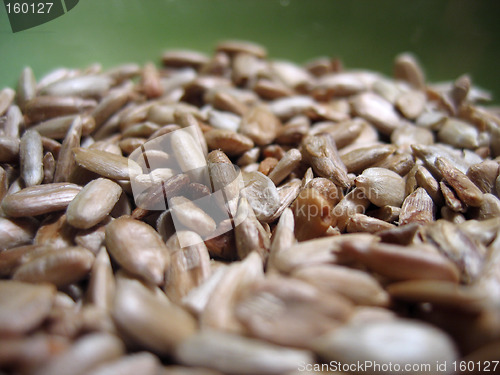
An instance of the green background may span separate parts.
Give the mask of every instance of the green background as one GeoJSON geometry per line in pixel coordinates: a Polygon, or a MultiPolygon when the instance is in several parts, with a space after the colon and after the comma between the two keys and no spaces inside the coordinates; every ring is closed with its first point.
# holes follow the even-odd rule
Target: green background
{"type": "Polygon", "coordinates": [[[302,63],[314,57],[322,55],[340,57],[347,68],[368,68],[391,74],[394,56],[403,51],[413,51],[420,60],[430,80],[452,80],[464,73],[469,73],[476,84],[493,91],[497,103],[500,96],[500,75],[498,71],[500,52],[500,1],[496,0],[341,0],[80,0],[79,4],[65,15],[47,23],[19,33],[12,33],[4,6],[0,10],[0,86],[15,86],[19,74],[24,65],[30,65],[38,77],[58,66],[83,67],[98,61],[106,68],[125,62],[159,61],[160,52],[168,48],[187,48],[211,52],[218,40],[230,38],[251,40],[264,44],[268,49],[271,57],[289,59],[302,63]]]}

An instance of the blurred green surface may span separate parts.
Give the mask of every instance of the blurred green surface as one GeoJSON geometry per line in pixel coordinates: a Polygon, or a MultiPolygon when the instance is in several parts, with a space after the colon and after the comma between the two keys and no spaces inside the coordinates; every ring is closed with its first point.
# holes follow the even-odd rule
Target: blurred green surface
{"type": "Polygon", "coordinates": [[[496,102],[500,102],[500,75],[498,71],[498,59],[500,55],[500,1],[496,0],[357,0],[102,0],[80,0],[79,4],[65,15],[47,23],[19,33],[12,33],[3,4],[0,8],[0,86],[15,86],[19,74],[23,66],[30,65],[38,77],[58,66],[83,67],[98,61],[106,68],[124,62],[158,61],[162,51],[168,48],[187,48],[211,52],[218,40],[231,38],[251,40],[264,44],[272,58],[283,58],[303,62],[320,55],[340,57],[346,67],[367,68],[391,74],[394,55],[404,51],[414,52],[420,60],[430,81],[450,80],[468,72],[477,84],[494,92],[496,102]]]}

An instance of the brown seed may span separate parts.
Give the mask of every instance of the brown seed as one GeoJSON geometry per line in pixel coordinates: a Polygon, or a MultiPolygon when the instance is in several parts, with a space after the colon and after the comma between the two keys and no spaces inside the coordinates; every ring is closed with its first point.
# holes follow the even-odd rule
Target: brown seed
{"type": "Polygon", "coordinates": [[[216,230],[216,224],[213,218],[210,216],[211,212],[206,212],[189,199],[181,196],[171,197],[169,201],[169,205],[171,209],[172,215],[174,222],[180,229],[184,227],[198,234],[204,238],[216,230]]]}
{"type": "Polygon", "coordinates": [[[13,280],[25,281],[34,283],[45,282],[49,282],[60,287],[79,281],[86,277],[91,268],[95,258],[93,254],[86,249],[79,247],[70,247],[66,249],[49,249],[38,254],[22,265],[17,269],[13,275],[13,280]]]}
{"type": "Polygon", "coordinates": [[[223,41],[217,44],[216,51],[224,52],[230,54],[230,55],[235,54],[244,53],[254,55],[260,58],[265,58],[267,54],[266,49],[262,46],[253,42],[237,40],[226,40],[228,41],[223,41]]]}
{"type": "Polygon", "coordinates": [[[150,226],[142,222],[126,217],[121,217],[108,224],[106,228],[106,247],[110,254],[120,265],[133,274],[137,275],[158,286],[164,282],[164,274],[166,266],[168,266],[170,259],[167,248],[158,233],[150,226]]]}
{"type": "Polygon", "coordinates": [[[205,54],[196,51],[186,50],[170,50],[162,53],[162,61],[165,66],[176,67],[191,67],[198,68],[208,63],[209,59],[205,54]]]}
{"type": "Polygon", "coordinates": [[[72,150],[80,145],[83,122],[81,117],[77,116],[73,121],[65,137],[58,155],[58,158],[54,175],[54,182],[63,182],[68,181],[69,177],[76,166],[75,158],[72,150]]]}
{"type": "Polygon", "coordinates": [[[162,95],[164,90],[161,84],[160,78],[160,74],[153,62],[149,62],[144,65],[142,70],[141,79],[141,86],[143,91],[147,98],[156,98],[162,95]]]}
{"type": "Polygon", "coordinates": [[[96,75],[90,74],[70,78],[62,79],[47,86],[40,90],[40,94],[45,95],[49,95],[63,97],[77,96],[82,97],[95,97],[100,96],[111,88],[112,81],[110,77],[103,75],[96,75]]]}
{"type": "Polygon", "coordinates": [[[214,129],[205,133],[205,138],[207,142],[209,149],[213,150],[216,149],[220,149],[224,152],[229,156],[237,156],[249,150],[254,146],[254,142],[249,138],[241,134],[239,134],[229,130],[218,129],[214,129]]]}
{"type": "Polygon", "coordinates": [[[452,211],[459,212],[465,212],[466,208],[464,204],[460,201],[455,192],[455,191],[450,188],[445,182],[441,181],[440,182],[440,188],[446,204],[452,211]]]}
{"type": "Polygon", "coordinates": [[[472,182],[484,193],[493,193],[496,179],[499,174],[499,163],[489,160],[485,161],[477,164],[472,165],[468,170],[467,175],[472,182]]]}
{"type": "Polygon", "coordinates": [[[314,238],[323,235],[333,222],[333,217],[331,212],[333,207],[327,199],[317,190],[313,188],[307,188],[302,190],[292,205],[292,209],[294,213],[295,221],[295,234],[298,240],[302,241],[314,238]]]}
{"type": "Polygon", "coordinates": [[[12,217],[35,216],[65,209],[82,188],[77,185],[69,183],[53,183],[42,185],[29,187],[21,190],[13,194],[7,195],[2,202],[2,208],[5,213],[12,217]]]}
{"type": "Polygon", "coordinates": [[[331,225],[338,228],[341,232],[344,231],[348,221],[350,217],[351,217],[357,213],[363,213],[367,209],[370,204],[370,200],[366,196],[360,189],[356,187],[343,198],[341,200],[334,208],[332,211],[333,219],[331,225]]]}
{"type": "Polygon", "coordinates": [[[418,91],[409,91],[399,96],[396,102],[396,106],[407,119],[414,119],[418,117],[423,111],[425,107],[426,101],[426,96],[422,91],[418,91]]]}
{"type": "Polygon", "coordinates": [[[20,142],[19,138],[15,138],[3,136],[0,136],[0,162],[4,163],[5,162],[12,162],[16,160],[19,154],[20,142]]]}

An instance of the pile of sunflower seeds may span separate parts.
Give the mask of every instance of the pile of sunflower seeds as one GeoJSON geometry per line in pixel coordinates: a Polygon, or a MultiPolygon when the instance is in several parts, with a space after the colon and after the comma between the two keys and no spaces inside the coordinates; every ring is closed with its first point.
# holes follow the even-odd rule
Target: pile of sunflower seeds
{"type": "Polygon", "coordinates": [[[413,55],[405,53],[395,58],[393,78],[373,71],[344,69],[339,59],[320,57],[302,66],[289,61],[268,59],[265,47],[250,42],[225,41],[218,44],[212,56],[184,49],[164,52],[161,66],[128,64],[104,71],[99,64],[81,70],[58,68],[37,81],[30,67],[22,70],[17,89],[0,90],[0,373],[48,375],[275,374],[339,373],[438,374],[453,373],[459,360],[483,364],[500,358],[500,109],[483,104],[491,100],[489,93],[473,86],[467,74],[450,83],[430,84],[413,55]],[[359,361],[379,364],[379,369],[351,367],[359,361]]]}

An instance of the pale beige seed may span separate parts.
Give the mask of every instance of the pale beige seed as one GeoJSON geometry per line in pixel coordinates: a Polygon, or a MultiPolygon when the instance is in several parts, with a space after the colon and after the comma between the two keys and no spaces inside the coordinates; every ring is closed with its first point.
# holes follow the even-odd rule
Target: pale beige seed
{"type": "Polygon", "coordinates": [[[435,220],[436,206],[433,200],[424,188],[419,187],[411,194],[406,197],[402,205],[399,217],[399,225],[405,225],[411,223],[417,223],[424,224],[432,222],[435,220]]]}
{"type": "Polygon", "coordinates": [[[86,373],[86,375],[134,375],[138,374],[145,375],[159,375],[159,373],[161,366],[159,359],[154,355],[148,352],[140,352],[124,356],[118,359],[104,363],[91,371],[86,373]]]}
{"type": "Polygon", "coordinates": [[[86,75],[82,76],[60,80],[49,85],[40,90],[40,93],[44,95],[50,95],[66,97],[69,96],[94,97],[102,95],[105,92],[111,87],[112,81],[110,77],[103,75],[86,75]]]}
{"type": "Polygon", "coordinates": [[[14,162],[18,158],[20,145],[20,140],[16,136],[16,138],[4,136],[0,136],[0,162],[8,162],[6,163],[14,162]]]}
{"type": "Polygon", "coordinates": [[[126,217],[121,217],[108,224],[106,228],[106,247],[110,254],[120,265],[133,274],[139,276],[156,285],[161,285],[164,281],[164,274],[166,266],[168,266],[170,259],[166,246],[157,232],[150,226],[142,222],[126,217]]]}
{"type": "Polygon", "coordinates": [[[298,278],[307,282],[326,293],[337,293],[342,295],[358,305],[387,306],[390,300],[389,296],[377,280],[369,274],[363,271],[335,265],[314,265],[300,268],[292,272],[292,276],[298,278]]]}
{"type": "Polygon", "coordinates": [[[280,200],[277,188],[271,179],[260,172],[243,173],[243,179],[245,187],[241,191],[241,195],[245,197],[250,205],[258,220],[268,222],[280,205],[280,200]]]}
{"type": "Polygon", "coordinates": [[[83,375],[106,362],[114,360],[124,355],[125,349],[123,342],[115,336],[107,333],[93,333],[84,336],[79,339],[67,350],[56,356],[35,371],[35,375],[65,375],[69,372],[75,375],[83,375]]]}
{"type": "Polygon", "coordinates": [[[496,179],[499,174],[499,164],[491,160],[487,160],[477,164],[472,165],[467,171],[467,175],[472,182],[484,193],[493,193],[495,186],[496,179]]]}
{"type": "Polygon", "coordinates": [[[197,68],[201,67],[209,62],[209,57],[201,52],[189,50],[168,50],[162,54],[162,61],[165,66],[180,67],[185,67],[187,66],[197,68]]]}
{"type": "Polygon", "coordinates": [[[275,185],[279,185],[294,169],[298,167],[302,159],[302,155],[297,149],[293,148],[287,152],[274,168],[268,176],[275,185]]]}
{"type": "Polygon", "coordinates": [[[231,263],[220,277],[218,284],[212,290],[210,296],[205,304],[199,320],[202,331],[210,328],[229,332],[240,333],[244,332],[244,328],[236,317],[234,308],[238,301],[243,290],[251,284],[264,278],[263,263],[260,255],[254,251],[249,254],[244,260],[231,263]]]}
{"type": "Polygon", "coordinates": [[[151,62],[147,62],[144,66],[141,72],[141,79],[140,86],[142,91],[148,99],[160,97],[163,93],[164,89],[161,83],[160,74],[155,64],[151,62]]]}
{"type": "Polygon", "coordinates": [[[308,348],[310,342],[325,332],[335,328],[346,321],[352,309],[352,305],[349,300],[334,292],[324,293],[312,285],[303,281],[276,275],[272,275],[251,285],[245,292],[235,308],[236,315],[249,331],[250,335],[279,345],[295,347],[308,348]]]}
{"type": "Polygon", "coordinates": [[[384,160],[373,165],[374,167],[378,167],[387,169],[392,171],[402,176],[406,176],[411,170],[415,165],[415,161],[412,155],[408,153],[396,153],[391,155],[384,160]]]}
{"type": "Polygon", "coordinates": [[[401,94],[398,98],[396,102],[396,106],[407,119],[415,120],[423,111],[425,107],[426,101],[426,97],[425,93],[421,91],[412,90],[405,93],[401,94]]]}
{"type": "Polygon", "coordinates": [[[53,179],[55,171],[56,166],[56,162],[52,152],[47,152],[44,156],[42,160],[43,176],[43,184],[48,184],[53,183],[53,179]]]}
{"type": "Polygon", "coordinates": [[[176,224],[187,228],[197,233],[203,237],[207,236],[216,230],[216,224],[214,220],[210,215],[210,212],[206,212],[189,199],[181,196],[171,197],[169,201],[169,206],[171,207],[173,219],[176,224]]]}
{"type": "Polygon", "coordinates": [[[113,318],[119,329],[132,339],[135,345],[162,355],[171,355],[178,345],[195,333],[197,324],[193,317],[180,307],[171,303],[162,291],[155,287],[150,287],[135,279],[120,275],[117,280],[117,288],[114,300],[113,311],[113,318]]]}
{"type": "Polygon", "coordinates": [[[133,85],[129,84],[125,84],[109,91],[109,93],[105,96],[102,99],[92,111],[91,114],[95,121],[95,126],[97,130],[108,120],[123,107],[124,107],[129,100],[131,96],[133,88],[133,85]]]}
{"type": "Polygon", "coordinates": [[[401,209],[402,208],[391,206],[383,206],[374,210],[370,210],[367,214],[368,215],[375,218],[382,220],[389,223],[394,223],[392,222],[398,221],[400,215],[401,209]]]}
{"type": "Polygon", "coordinates": [[[8,137],[18,138],[22,128],[24,125],[24,118],[22,113],[20,109],[17,105],[11,105],[7,111],[4,122],[3,129],[4,134],[8,137]]]}
{"type": "Polygon", "coordinates": [[[209,278],[211,272],[210,265],[210,257],[207,248],[202,239],[196,232],[179,231],[166,242],[170,250],[170,265],[166,272],[166,280],[164,289],[167,296],[175,303],[180,303],[182,299],[193,289],[202,284],[209,278]],[[181,247],[185,243],[194,243],[194,245],[181,247]]]}
{"type": "MultiPolygon", "coordinates": [[[[390,363],[401,368],[407,364],[420,364],[414,368],[422,368],[423,364],[450,363],[458,358],[458,352],[452,339],[443,331],[428,324],[402,319],[390,320],[347,325],[320,338],[314,345],[315,351],[325,361],[337,360],[343,364],[355,364],[359,361],[369,361],[373,363],[390,363]]],[[[412,370],[412,367],[405,371],[406,374],[421,374],[420,370],[412,370]]],[[[400,372],[388,370],[383,372],[393,375],[400,372]]],[[[438,374],[437,370],[432,374],[438,374]]]]}
{"type": "Polygon", "coordinates": [[[209,172],[212,186],[213,186],[213,191],[223,190],[224,194],[224,202],[218,202],[223,208],[227,203],[227,208],[232,215],[236,214],[237,202],[240,190],[243,186],[243,182],[240,175],[235,168],[228,157],[221,150],[214,150],[208,154],[207,159],[209,172]]]}
{"type": "Polygon", "coordinates": [[[362,214],[363,213],[357,213],[352,216],[349,219],[346,226],[346,232],[350,233],[361,232],[376,233],[385,230],[390,229],[395,227],[394,225],[382,220],[362,214]]]}
{"type": "Polygon", "coordinates": [[[269,64],[270,74],[275,77],[282,82],[287,86],[293,89],[297,88],[298,89],[310,86],[314,78],[307,70],[296,64],[289,61],[281,60],[274,60],[269,64]]]}
{"type": "Polygon", "coordinates": [[[332,212],[333,220],[331,224],[334,228],[336,226],[341,232],[344,231],[348,221],[350,217],[351,217],[357,213],[362,213],[367,209],[370,204],[370,200],[366,196],[363,191],[357,187],[350,192],[333,208],[332,212]]]}
{"type": "Polygon", "coordinates": [[[352,99],[352,103],[353,111],[359,116],[371,123],[382,133],[386,135],[390,135],[395,130],[401,126],[401,120],[399,117],[392,104],[376,94],[369,92],[359,94],[352,99]]]}
{"type": "Polygon", "coordinates": [[[242,101],[241,101],[235,96],[228,92],[221,90],[217,90],[214,95],[212,102],[214,107],[224,111],[227,111],[235,114],[239,116],[243,116],[248,110],[248,106],[242,101]]]}
{"type": "Polygon", "coordinates": [[[280,217],[274,233],[272,239],[269,256],[267,264],[267,271],[272,270],[277,268],[276,262],[281,252],[286,250],[296,243],[296,237],[295,239],[294,229],[295,223],[293,213],[291,209],[286,207],[280,217]]]}
{"type": "Polygon", "coordinates": [[[335,145],[332,139],[325,135],[319,136],[310,136],[304,139],[301,146],[301,149],[304,160],[310,163],[314,170],[319,176],[331,179],[334,183],[343,188],[346,188],[350,186],[350,182],[347,176],[347,169],[344,163],[339,156],[335,145]]]}
{"type": "Polygon", "coordinates": [[[240,127],[241,117],[232,113],[213,110],[211,110],[208,115],[208,120],[210,125],[217,129],[222,129],[234,131],[238,131],[240,127]]]}
{"type": "Polygon", "coordinates": [[[269,104],[269,107],[272,112],[282,120],[286,120],[299,115],[305,115],[313,109],[318,103],[312,98],[308,96],[302,95],[295,95],[276,99],[269,104]]]}
{"type": "Polygon", "coordinates": [[[463,203],[475,207],[480,206],[483,200],[483,194],[479,188],[463,173],[452,165],[447,159],[438,157],[436,160],[435,164],[441,173],[444,179],[454,190],[463,203]]]}
{"type": "Polygon", "coordinates": [[[0,334],[5,337],[27,333],[38,327],[48,316],[53,303],[56,292],[55,286],[48,284],[42,284],[36,285],[10,280],[2,280],[0,283],[0,334]]]}
{"type": "Polygon", "coordinates": [[[76,229],[69,225],[66,219],[66,213],[57,213],[46,218],[41,224],[38,229],[35,237],[32,243],[39,245],[50,245],[51,248],[62,249],[73,246],[73,240],[76,230],[76,229]]]}
{"type": "Polygon", "coordinates": [[[18,268],[13,275],[14,280],[24,281],[36,283],[43,282],[49,282],[61,287],[81,280],[87,276],[95,259],[93,254],[86,249],[79,247],[71,247],[66,249],[49,249],[37,255],[18,268]]]}
{"type": "Polygon", "coordinates": [[[439,141],[446,143],[458,148],[465,148],[474,149],[479,146],[479,134],[477,128],[470,124],[456,119],[449,118],[443,125],[440,129],[437,135],[439,141]]]}
{"type": "Polygon", "coordinates": [[[280,218],[285,209],[288,208],[297,197],[302,189],[302,182],[298,179],[293,179],[287,183],[282,185],[278,188],[278,192],[280,203],[278,208],[269,220],[269,222],[273,222],[279,218],[280,218]]]}
{"type": "Polygon", "coordinates": [[[239,201],[235,221],[235,234],[237,254],[240,259],[243,259],[255,249],[263,259],[267,259],[267,255],[270,245],[270,240],[268,234],[262,225],[257,219],[251,205],[250,205],[248,200],[243,195],[239,201]]]}
{"type": "Polygon", "coordinates": [[[84,99],[79,97],[69,96],[37,96],[26,103],[25,110],[25,114],[31,123],[35,123],[55,117],[79,113],[84,111],[91,110],[96,106],[96,101],[91,99],[84,99]]]}
{"type": "Polygon", "coordinates": [[[252,42],[240,40],[226,40],[228,41],[223,41],[217,44],[216,51],[224,52],[230,54],[234,54],[245,53],[253,55],[260,58],[265,58],[267,54],[267,50],[261,45],[252,42]]]}
{"type": "Polygon", "coordinates": [[[477,213],[473,213],[472,217],[481,220],[485,220],[493,218],[500,216],[500,200],[494,195],[489,193],[484,195],[483,203],[477,208],[477,213]]]}
{"type": "Polygon", "coordinates": [[[416,183],[421,187],[425,189],[428,194],[432,199],[435,203],[435,204],[439,206],[443,204],[443,197],[441,193],[440,186],[438,182],[432,175],[429,170],[422,166],[420,166],[416,171],[415,175],[416,183]]]}
{"type": "Polygon", "coordinates": [[[240,155],[254,147],[254,142],[249,138],[242,134],[236,133],[232,131],[220,129],[212,129],[205,133],[205,138],[208,146],[210,150],[219,149],[226,153],[229,156],[236,156],[240,155]]]}
{"type": "Polygon", "coordinates": [[[222,264],[221,266],[215,269],[212,269],[211,274],[203,283],[192,289],[189,292],[181,301],[183,307],[187,309],[196,316],[201,316],[210,299],[212,294],[215,289],[219,284],[228,269],[228,265],[222,264]]]}
{"type": "Polygon", "coordinates": [[[355,180],[357,188],[359,188],[372,203],[380,207],[387,205],[400,207],[405,197],[405,180],[401,176],[394,172],[383,168],[373,167],[375,168],[368,168],[359,176],[355,180]]]}
{"type": "Polygon", "coordinates": [[[459,272],[455,265],[443,256],[435,252],[424,251],[418,245],[406,247],[392,244],[388,244],[364,242],[346,242],[344,245],[344,250],[351,253],[352,257],[364,264],[370,269],[394,280],[407,280],[420,279],[441,280],[457,282],[459,278],[459,272]]]}
{"type": "Polygon", "coordinates": [[[54,182],[63,182],[68,181],[69,177],[76,166],[75,158],[73,152],[73,148],[80,146],[83,123],[81,116],[76,116],[67,132],[60,149],[54,175],[54,182]]]}
{"type": "MultiPolygon", "coordinates": [[[[361,234],[344,234],[340,236],[332,236],[321,238],[316,238],[311,240],[300,242],[279,252],[275,258],[274,263],[277,269],[284,273],[289,273],[298,268],[312,265],[323,264],[337,263],[343,258],[342,247],[351,242],[356,242],[369,243],[377,241],[377,237],[370,234],[363,233],[361,234]]],[[[352,260],[352,257],[348,255],[349,260],[352,260]]]]}
{"type": "Polygon", "coordinates": [[[33,71],[30,66],[23,68],[23,69],[19,78],[17,88],[17,92],[16,94],[17,98],[17,102],[22,109],[27,102],[32,99],[36,96],[36,79],[34,75],[33,71]]]}
{"type": "Polygon", "coordinates": [[[64,210],[79,192],[82,188],[77,185],[69,183],[53,183],[25,188],[15,193],[7,195],[2,202],[2,208],[5,213],[11,217],[34,216],[56,211],[64,210]]]}
{"type": "Polygon", "coordinates": [[[466,211],[466,207],[462,201],[458,197],[453,189],[447,185],[444,181],[440,181],[439,185],[446,205],[448,207],[453,211],[462,213],[466,211]]]}
{"type": "Polygon", "coordinates": [[[434,143],[434,136],[432,132],[428,129],[421,127],[410,125],[405,125],[395,130],[391,135],[391,141],[394,145],[398,146],[400,150],[411,151],[411,145],[416,144],[425,145],[429,145],[434,143]]]}
{"type": "Polygon", "coordinates": [[[87,301],[96,306],[96,307],[105,311],[111,311],[114,300],[116,285],[109,256],[105,248],[101,247],[92,267],[89,279],[89,284],[86,293],[86,297],[87,301]]]}
{"type": "Polygon", "coordinates": [[[95,121],[93,117],[88,115],[70,115],[66,116],[61,116],[57,117],[41,122],[36,125],[31,127],[31,129],[35,130],[42,136],[57,139],[64,139],[71,125],[77,116],[81,116],[82,126],[82,134],[87,135],[93,131],[96,125],[95,121]]]}
{"type": "Polygon", "coordinates": [[[201,332],[182,343],[176,352],[175,357],[180,363],[191,366],[203,366],[226,373],[247,375],[254,374],[282,374],[297,369],[302,363],[313,363],[314,359],[309,351],[287,348],[238,335],[212,330],[201,331],[201,332]]]}
{"type": "Polygon", "coordinates": [[[290,89],[280,82],[262,78],[258,79],[253,88],[256,93],[263,98],[267,99],[272,100],[293,95],[295,93],[290,89]]]}
{"type": "MultiPolygon", "coordinates": [[[[301,142],[301,141],[306,135],[309,131],[311,127],[310,119],[303,115],[298,115],[293,117],[284,124],[281,128],[276,138],[276,142],[280,144],[290,144],[294,145],[301,142]]],[[[310,135],[316,135],[315,133],[310,135]]]]}
{"type": "Polygon", "coordinates": [[[396,151],[396,147],[392,145],[376,145],[368,147],[359,147],[341,155],[341,159],[347,169],[347,172],[352,173],[360,173],[364,170],[382,161],[391,155],[396,151]]]}
{"type": "Polygon", "coordinates": [[[84,229],[88,229],[102,221],[111,211],[120,197],[122,190],[118,184],[108,179],[100,178],[90,182],[79,192],[68,206],[66,213],[69,224],[77,228],[84,229]]]}
{"type": "Polygon", "coordinates": [[[107,178],[119,180],[129,180],[132,175],[139,174],[142,170],[138,164],[134,161],[125,157],[108,152],[95,149],[74,148],[73,151],[77,164],[88,170],[107,178]]]}
{"type": "Polygon", "coordinates": [[[425,89],[425,77],[423,72],[416,58],[412,54],[408,53],[402,53],[396,57],[394,64],[394,75],[395,79],[404,81],[409,83],[418,89],[425,89]]]}
{"type": "Polygon", "coordinates": [[[43,179],[43,168],[42,163],[43,151],[42,142],[40,136],[36,131],[28,130],[22,136],[20,146],[20,154],[21,174],[27,187],[37,185],[41,183],[43,179]]]}
{"type": "Polygon", "coordinates": [[[263,146],[269,144],[275,139],[281,128],[281,122],[266,106],[260,105],[254,107],[245,113],[241,120],[240,128],[240,132],[254,141],[256,145],[263,146]]]}
{"type": "Polygon", "coordinates": [[[367,89],[367,85],[356,73],[350,72],[337,72],[323,75],[317,80],[314,89],[327,97],[340,96],[348,96],[357,94],[367,89]]]}
{"type": "Polygon", "coordinates": [[[8,87],[4,87],[0,92],[0,116],[2,116],[7,110],[13,102],[16,94],[16,92],[12,89],[8,87]]]}

